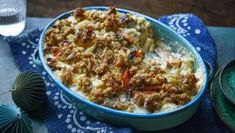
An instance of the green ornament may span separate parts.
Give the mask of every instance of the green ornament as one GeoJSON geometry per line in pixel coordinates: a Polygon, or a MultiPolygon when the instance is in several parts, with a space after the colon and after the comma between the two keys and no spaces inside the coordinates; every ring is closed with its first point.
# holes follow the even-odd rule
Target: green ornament
{"type": "Polygon", "coordinates": [[[43,105],[46,98],[46,89],[44,81],[42,77],[38,73],[30,71],[28,71],[19,74],[16,79],[13,86],[12,97],[15,104],[25,111],[29,112],[37,110],[39,110],[42,106],[43,105]]]}
{"type": "Polygon", "coordinates": [[[32,121],[24,111],[20,110],[20,108],[19,108],[14,105],[2,104],[4,105],[0,105],[0,132],[3,133],[32,133],[32,121]]]}

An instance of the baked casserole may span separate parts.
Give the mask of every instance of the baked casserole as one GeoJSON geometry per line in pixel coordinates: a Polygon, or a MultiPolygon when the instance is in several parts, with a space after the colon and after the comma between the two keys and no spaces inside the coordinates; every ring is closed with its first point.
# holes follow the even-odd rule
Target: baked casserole
{"type": "Polygon", "coordinates": [[[44,56],[48,65],[64,84],[69,88],[73,90],[81,96],[101,105],[115,109],[136,113],[149,113],[167,111],[172,110],[189,102],[199,91],[204,80],[203,73],[200,68],[195,69],[195,56],[175,42],[168,44],[164,43],[164,38],[155,35],[151,23],[144,18],[136,15],[117,12],[114,7],[110,7],[108,11],[84,10],[80,8],[76,9],[71,16],[65,19],[57,20],[51,28],[46,33],[44,47],[44,56]],[[174,51],[174,46],[179,47],[174,51]]]}

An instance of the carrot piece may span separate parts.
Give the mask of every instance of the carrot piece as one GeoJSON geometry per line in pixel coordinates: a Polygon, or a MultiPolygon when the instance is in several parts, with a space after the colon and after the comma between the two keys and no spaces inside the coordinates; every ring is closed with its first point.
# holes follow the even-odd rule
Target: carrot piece
{"type": "Polygon", "coordinates": [[[127,42],[130,46],[133,42],[133,39],[130,37],[126,35],[123,35],[123,37],[127,42]]]}
{"type": "Polygon", "coordinates": [[[143,54],[141,50],[137,50],[135,53],[135,56],[138,57],[143,57],[143,54]]]}
{"type": "Polygon", "coordinates": [[[53,55],[56,60],[61,54],[61,51],[59,50],[57,50],[53,55]]]}
{"type": "Polygon", "coordinates": [[[116,67],[121,67],[123,65],[123,61],[122,63],[121,59],[118,59],[116,63],[113,65],[116,67]]]}
{"type": "Polygon", "coordinates": [[[124,72],[122,79],[123,77],[124,88],[125,86],[126,90],[130,89],[128,88],[129,86],[130,74],[129,69],[125,69],[127,70],[124,72]]]}
{"type": "Polygon", "coordinates": [[[122,63],[120,62],[118,62],[113,65],[116,67],[121,67],[122,65],[122,63]]]}

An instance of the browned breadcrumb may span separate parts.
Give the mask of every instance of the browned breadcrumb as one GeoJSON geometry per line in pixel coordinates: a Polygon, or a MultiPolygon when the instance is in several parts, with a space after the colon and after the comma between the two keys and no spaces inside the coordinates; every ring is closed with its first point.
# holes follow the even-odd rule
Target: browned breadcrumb
{"type": "Polygon", "coordinates": [[[67,70],[65,67],[62,71],[63,71],[63,75],[61,77],[62,82],[66,85],[69,86],[73,83],[72,80],[73,82],[72,77],[73,74],[72,69],[67,70]]]}
{"type": "Polygon", "coordinates": [[[106,18],[104,22],[105,28],[107,31],[116,31],[114,32],[118,31],[118,30],[121,26],[120,22],[116,15],[114,13],[110,13],[112,14],[109,14],[106,18]]]}
{"type": "Polygon", "coordinates": [[[83,20],[84,18],[85,20],[84,10],[81,8],[77,8],[76,10],[75,8],[74,14],[73,14],[75,18],[79,21],[83,20]]]}

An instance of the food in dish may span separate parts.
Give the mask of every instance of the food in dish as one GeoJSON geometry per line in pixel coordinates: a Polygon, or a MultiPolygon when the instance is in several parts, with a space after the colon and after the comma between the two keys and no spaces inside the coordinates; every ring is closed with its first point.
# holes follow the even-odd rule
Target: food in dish
{"type": "Polygon", "coordinates": [[[149,113],[167,111],[175,109],[189,102],[199,91],[204,80],[203,73],[199,67],[195,68],[195,57],[189,51],[182,47],[177,42],[173,42],[166,44],[163,38],[154,35],[154,30],[150,22],[146,21],[143,17],[132,14],[124,14],[116,11],[115,7],[111,7],[106,11],[76,9],[71,16],[65,19],[57,20],[54,24],[46,33],[44,42],[44,56],[48,65],[64,84],[69,88],[76,92],[81,96],[101,105],[115,109],[136,113],[149,113]]]}

